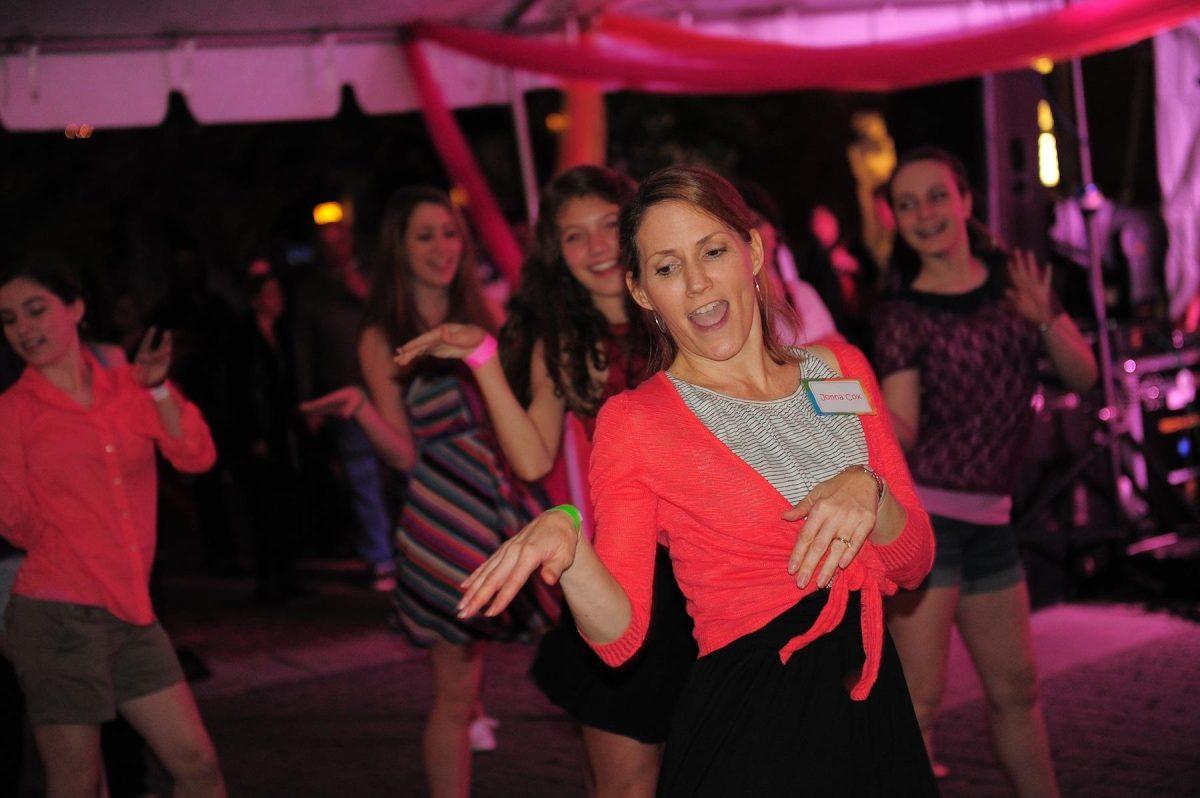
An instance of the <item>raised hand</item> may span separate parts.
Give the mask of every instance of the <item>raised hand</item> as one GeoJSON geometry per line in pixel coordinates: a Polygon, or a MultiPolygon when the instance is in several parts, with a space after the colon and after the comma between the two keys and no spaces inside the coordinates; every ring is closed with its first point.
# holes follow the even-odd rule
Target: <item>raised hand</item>
{"type": "Polygon", "coordinates": [[[355,416],[366,400],[364,392],[358,386],[347,386],[324,396],[300,404],[299,408],[301,412],[310,417],[334,416],[344,419],[349,419],[355,416]]]}
{"type": "Polygon", "coordinates": [[[459,359],[465,357],[477,348],[487,335],[485,330],[475,325],[452,323],[444,323],[407,342],[396,350],[394,361],[398,366],[406,366],[420,357],[431,356],[448,359],[459,359]]]}
{"type": "Polygon", "coordinates": [[[1008,264],[1011,286],[1006,293],[1018,313],[1036,325],[1050,324],[1054,316],[1051,281],[1052,271],[1048,265],[1043,269],[1039,266],[1033,253],[1015,249],[1008,264]]]}
{"type": "Polygon", "coordinates": [[[145,334],[137,350],[131,372],[132,379],[142,386],[148,388],[160,385],[167,379],[172,351],[171,334],[168,330],[163,334],[157,346],[153,346],[153,341],[158,329],[152,326],[145,334]]]}
{"type": "Polygon", "coordinates": [[[566,513],[556,510],[547,510],[504,544],[460,585],[464,590],[464,595],[458,606],[460,618],[469,618],[491,602],[483,615],[491,617],[502,613],[535,571],[540,571],[541,578],[548,584],[556,584],[564,572],[573,565],[580,538],[573,521],[566,513]]]}
{"type": "Polygon", "coordinates": [[[815,486],[804,498],[782,516],[787,521],[805,520],[789,561],[788,572],[795,576],[799,587],[806,586],[822,557],[829,554],[817,577],[817,587],[827,587],[832,582],[836,569],[848,567],[875,526],[879,502],[877,482],[867,473],[859,468],[850,468],[815,486]]]}

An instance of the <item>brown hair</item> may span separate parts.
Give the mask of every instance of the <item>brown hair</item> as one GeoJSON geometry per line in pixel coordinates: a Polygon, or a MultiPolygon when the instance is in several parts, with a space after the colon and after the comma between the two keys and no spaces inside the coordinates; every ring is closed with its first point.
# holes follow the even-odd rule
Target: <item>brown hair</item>
{"type": "MultiPolygon", "coordinates": [[[[635,281],[642,282],[642,264],[636,238],[648,211],[657,204],[674,201],[688,204],[713,218],[749,244],[756,217],[735,187],[724,178],[710,171],[693,167],[673,166],[655,172],[642,183],[633,199],[622,211],[620,219],[621,258],[630,270],[635,281]]],[[[757,281],[757,299],[764,346],[770,357],[778,364],[800,362],[802,357],[778,339],[773,323],[776,316],[782,314],[798,325],[791,308],[772,297],[769,278],[757,281]]],[[[673,339],[651,319],[651,312],[643,309],[647,327],[653,336],[653,345],[648,369],[651,373],[669,367],[679,351],[673,339]]]]}
{"type": "Polygon", "coordinates": [[[427,330],[417,311],[412,286],[413,277],[405,245],[405,236],[414,211],[421,204],[434,204],[445,208],[455,221],[463,241],[462,258],[454,278],[449,287],[449,311],[445,321],[479,325],[492,333],[496,333],[496,322],[484,299],[472,240],[465,222],[444,192],[430,187],[411,187],[398,190],[386,204],[381,227],[376,269],[366,303],[361,329],[377,326],[384,334],[392,347],[397,347],[427,330]]]}
{"type": "MultiPolygon", "coordinates": [[[[894,181],[902,169],[914,163],[931,162],[944,166],[951,173],[960,196],[969,196],[972,192],[968,172],[962,160],[952,153],[934,146],[921,146],[905,152],[899,159],[887,183],[882,187],[884,196],[889,206],[895,213],[894,181]]],[[[910,285],[920,273],[921,259],[917,252],[897,232],[888,266],[888,291],[898,291],[910,285]]],[[[967,220],[968,245],[972,254],[986,261],[998,258],[1007,259],[1005,247],[995,238],[983,223],[972,217],[967,220]]]]}
{"type": "MultiPolygon", "coordinates": [[[[609,323],[593,303],[591,295],[571,273],[562,256],[558,218],[567,203],[578,198],[595,197],[621,207],[633,197],[637,187],[630,177],[596,165],[581,165],[560,174],[542,190],[533,246],[523,266],[520,281],[509,302],[507,319],[500,335],[501,361],[514,393],[524,406],[531,402],[530,375],[534,345],[540,340],[543,345],[543,362],[558,395],[564,397],[569,409],[585,417],[595,417],[602,402],[604,385],[595,385],[589,365],[598,372],[609,367],[604,341],[613,334],[609,323]]],[[[626,299],[629,329],[623,342],[630,366],[646,362],[650,338],[639,310],[627,294],[626,299]]],[[[639,381],[640,373],[627,374],[630,385],[639,381]]]]}

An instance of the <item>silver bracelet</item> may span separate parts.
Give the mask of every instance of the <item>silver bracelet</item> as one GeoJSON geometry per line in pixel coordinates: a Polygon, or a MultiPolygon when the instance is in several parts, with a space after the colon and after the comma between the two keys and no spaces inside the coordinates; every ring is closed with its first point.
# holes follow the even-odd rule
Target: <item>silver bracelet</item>
{"type": "Polygon", "coordinates": [[[855,464],[844,469],[842,473],[851,470],[860,470],[864,472],[872,478],[876,484],[877,490],[877,507],[881,505],[887,493],[887,484],[874,468],[865,464],[855,464]]]}
{"type": "Polygon", "coordinates": [[[169,399],[171,395],[170,390],[166,381],[151,387],[147,390],[155,402],[161,402],[169,399]]]}
{"type": "Polygon", "coordinates": [[[1053,328],[1061,317],[1066,314],[1060,313],[1053,316],[1047,321],[1038,324],[1039,333],[1044,336],[1053,328]]]}

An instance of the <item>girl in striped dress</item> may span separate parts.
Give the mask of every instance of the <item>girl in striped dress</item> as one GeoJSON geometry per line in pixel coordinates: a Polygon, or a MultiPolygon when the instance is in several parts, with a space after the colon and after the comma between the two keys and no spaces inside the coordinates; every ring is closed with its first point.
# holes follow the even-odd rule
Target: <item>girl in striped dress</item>
{"type": "MultiPolygon", "coordinates": [[[[590,441],[597,414],[608,399],[637,384],[649,355],[650,335],[625,286],[626,265],[620,260],[616,223],[621,206],[632,198],[637,188],[627,176],[602,167],[584,164],[561,173],[543,189],[533,247],[526,261],[501,335],[499,358],[480,358],[489,348],[487,330],[467,324],[443,324],[405,344],[396,356],[404,364],[432,361],[472,363],[503,449],[521,477],[538,480],[550,471],[561,446],[566,413],[576,416],[590,441]]],[[[594,798],[648,798],[654,794],[662,752],[680,691],[697,653],[691,622],[664,547],[655,557],[653,631],[636,661],[618,671],[605,665],[580,636],[566,604],[559,625],[544,637],[532,667],[534,681],[550,701],[564,710],[580,727],[589,793],[594,798]]]]}
{"type": "Polygon", "coordinates": [[[458,361],[426,361],[403,370],[393,362],[392,352],[399,344],[445,322],[471,324],[494,330],[497,325],[483,298],[466,227],[446,195],[432,188],[411,188],[398,191],[387,204],[381,232],[380,257],[366,309],[359,344],[359,359],[367,392],[353,385],[302,406],[304,412],[352,417],[361,424],[386,463],[409,474],[409,492],[398,530],[398,582],[396,603],[402,627],[415,644],[429,648],[434,675],[434,703],[424,732],[424,760],[432,796],[467,796],[470,782],[468,731],[479,697],[485,641],[520,639],[546,625],[555,603],[543,586],[524,593],[507,614],[481,622],[458,620],[459,584],[540,509],[506,463],[488,423],[485,407],[469,368],[458,361]]]}

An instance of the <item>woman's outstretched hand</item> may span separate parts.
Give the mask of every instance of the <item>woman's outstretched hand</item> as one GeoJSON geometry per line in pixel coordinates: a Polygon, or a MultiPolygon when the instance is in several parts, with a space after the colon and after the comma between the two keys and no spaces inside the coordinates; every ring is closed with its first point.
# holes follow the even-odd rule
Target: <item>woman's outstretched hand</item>
{"type": "Polygon", "coordinates": [[[1045,325],[1053,321],[1054,315],[1052,284],[1052,270],[1048,265],[1044,268],[1040,267],[1033,253],[1015,249],[1008,265],[1009,273],[1012,287],[1007,290],[1007,295],[1018,313],[1036,325],[1045,325]]]}
{"type": "Polygon", "coordinates": [[[347,386],[324,396],[301,403],[299,407],[300,411],[308,416],[335,416],[344,420],[353,418],[366,400],[363,390],[356,386],[347,386]]]}
{"type": "Polygon", "coordinates": [[[534,572],[540,569],[540,576],[546,584],[556,584],[564,572],[573,565],[580,537],[571,517],[559,510],[547,510],[504,544],[460,585],[464,590],[464,595],[458,606],[460,618],[470,618],[491,602],[483,613],[486,618],[502,613],[534,572]]]}
{"type": "Polygon", "coordinates": [[[465,357],[477,348],[487,335],[483,328],[470,324],[444,323],[407,342],[397,349],[393,359],[396,364],[403,367],[424,356],[432,356],[447,359],[460,359],[465,357]]]}
{"type": "Polygon", "coordinates": [[[876,525],[879,500],[877,484],[870,474],[858,468],[850,468],[829,479],[814,486],[810,493],[782,516],[787,521],[805,520],[788,563],[788,572],[796,577],[797,585],[802,588],[806,586],[822,557],[829,554],[817,577],[817,587],[829,587],[837,569],[849,566],[876,525]]]}
{"type": "Polygon", "coordinates": [[[158,328],[152,327],[147,330],[137,350],[131,372],[132,379],[143,387],[148,388],[160,385],[167,379],[172,351],[171,332],[164,332],[156,347],[152,345],[158,328]]]}

